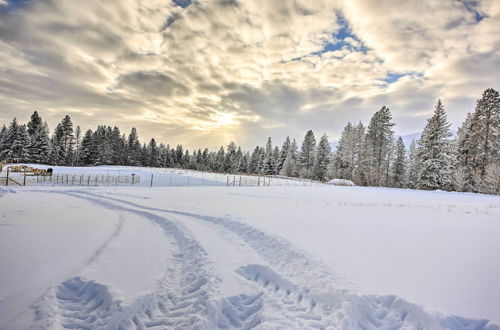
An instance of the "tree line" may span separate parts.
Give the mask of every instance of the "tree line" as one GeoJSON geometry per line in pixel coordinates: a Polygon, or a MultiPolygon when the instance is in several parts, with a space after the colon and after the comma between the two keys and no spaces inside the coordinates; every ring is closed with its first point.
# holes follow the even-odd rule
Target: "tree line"
{"type": "Polygon", "coordinates": [[[207,148],[190,151],[179,145],[174,147],[163,143],[158,144],[154,138],[147,143],[141,143],[136,129],[132,128],[127,137],[119,128],[101,125],[82,134],[79,126],[74,127],[70,116],[66,115],[51,134],[47,124],[35,110],[27,124],[19,124],[15,117],[7,128],[4,124],[0,131],[0,160],[19,162],[74,166],[120,165],[181,168],[227,173],[245,173],[307,178],[324,181],[334,178],[351,180],[358,185],[434,190],[438,189],[499,194],[500,188],[500,99],[498,91],[488,88],[477,102],[474,112],[470,112],[453,138],[443,104],[439,100],[419,139],[412,142],[407,151],[401,137],[395,139],[391,111],[385,106],[375,112],[367,126],[360,122],[356,124],[348,123],[344,128],[337,148],[333,151],[326,135],[322,135],[318,143],[312,130],[307,131],[300,147],[295,139],[286,138],[281,147],[273,144],[270,137],[264,146],[257,146],[252,152],[244,151],[233,142],[213,152],[207,148]]]}

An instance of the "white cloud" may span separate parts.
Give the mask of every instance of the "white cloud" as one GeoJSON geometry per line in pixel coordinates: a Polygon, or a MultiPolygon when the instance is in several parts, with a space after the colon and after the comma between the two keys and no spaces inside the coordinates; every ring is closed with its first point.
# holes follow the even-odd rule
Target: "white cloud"
{"type": "Polygon", "coordinates": [[[195,1],[185,9],[168,1],[125,0],[113,2],[94,0],[79,2],[59,0],[38,0],[14,13],[0,10],[0,101],[3,105],[0,120],[7,122],[15,115],[25,120],[36,107],[54,125],[67,112],[85,128],[101,124],[120,125],[124,130],[136,125],[142,138],[158,137],[164,142],[186,144],[190,147],[226,145],[230,138],[248,147],[263,142],[268,134],[279,141],[287,134],[299,136],[311,128],[335,137],[347,121],[368,120],[372,113],[383,105],[389,106],[403,134],[420,130],[437,97],[443,98],[451,119],[458,124],[483,89],[498,86],[500,81],[500,41],[497,35],[500,13],[498,1],[481,1],[474,7],[466,7],[463,2],[451,0],[419,1],[247,1],[195,1]],[[322,53],[325,43],[334,42],[334,34],[346,28],[338,21],[339,13],[343,14],[356,37],[348,36],[343,42],[349,46],[322,53]],[[390,85],[383,82],[389,72],[419,74],[404,76],[390,85]],[[478,22],[476,12],[485,17],[478,22]]]}

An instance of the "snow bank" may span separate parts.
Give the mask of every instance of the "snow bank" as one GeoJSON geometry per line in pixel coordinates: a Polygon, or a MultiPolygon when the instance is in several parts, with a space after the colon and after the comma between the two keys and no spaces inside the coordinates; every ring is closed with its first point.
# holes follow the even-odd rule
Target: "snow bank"
{"type": "Polygon", "coordinates": [[[350,180],[344,179],[333,179],[327,182],[327,183],[332,185],[341,186],[356,186],[354,182],[350,180]]]}

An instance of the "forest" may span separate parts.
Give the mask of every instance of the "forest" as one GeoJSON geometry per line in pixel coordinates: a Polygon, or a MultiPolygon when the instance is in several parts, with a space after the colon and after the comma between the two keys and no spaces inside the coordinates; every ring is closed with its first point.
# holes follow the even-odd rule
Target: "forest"
{"type": "Polygon", "coordinates": [[[239,173],[290,176],[326,181],[334,178],[352,180],[356,185],[500,194],[500,101],[499,92],[491,88],[485,91],[459,128],[456,135],[452,134],[443,103],[438,100],[432,116],[428,119],[419,139],[413,141],[407,150],[401,137],[395,138],[391,112],[385,105],[373,114],[368,124],[348,122],[334,151],[325,133],[318,140],[312,130],[308,130],[300,144],[288,136],[281,145],[274,145],[270,137],[264,146],[256,146],[252,151],[245,151],[233,142],[215,151],[207,148],[189,151],[180,144],[175,146],[157,142],[154,138],[146,143],[141,143],[136,128],[132,128],[128,136],[117,127],[101,125],[94,130],[81,131],[79,126],[75,127],[69,115],[65,116],[51,134],[48,125],[36,110],[27,124],[20,124],[16,118],[0,129],[0,160],[15,163],[33,163],[73,166],[121,165],[180,168],[227,173],[239,173]]]}

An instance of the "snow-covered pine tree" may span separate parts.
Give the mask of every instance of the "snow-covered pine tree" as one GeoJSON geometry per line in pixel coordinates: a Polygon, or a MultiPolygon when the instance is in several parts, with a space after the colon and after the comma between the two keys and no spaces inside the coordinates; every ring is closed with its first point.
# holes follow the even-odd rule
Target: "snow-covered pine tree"
{"type": "Polygon", "coordinates": [[[223,146],[222,145],[216,155],[215,163],[215,167],[216,171],[220,172],[224,172],[226,171],[225,164],[225,151],[223,146]]]}
{"type": "Polygon", "coordinates": [[[236,144],[232,141],[228,144],[227,149],[225,155],[224,167],[224,171],[230,173],[236,173],[238,168],[237,159],[237,149],[236,144]]]}
{"type": "Polygon", "coordinates": [[[275,146],[272,153],[273,170],[273,174],[279,174],[280,167],[280,150],[278,146],[275,146]]]}
{"type": "Polygon", "coordinates": [[[85,133],[82,139],[80,153],[80,163],[86,165],[91,165],[95,162],[92,158],[93,142],[93,134],[92,130],[88,129],[85,133]]]}
{"type": "Polygon", "coordinates": [[[2,156],[3,152],[6,148],[7,147],[6,143],[7,133],[7,128],[4,124],[0,130],[0,160],[1,162],[3,160],[2,156]]]}
{"type": "Polygon", "coordinates": [[[127,141],[127,159],[126,161],[128,165],[134,166],[138,166],[140,165],[140,161],[141,145],[139,141],[137,130],[134,126],[130,132],[127,141]]]}
{"type": "Polygon", "coordinates": [[[296,176],[296,161],[293,156],[291,150],[289,150],[286,158],[282,168],[280,172],[280,175],[291,177],[296,176]]]}
{"type": "Polygon", "coordinates": [[[28,162],[37,163],[35,159],[38,153],[38,149],[37,144],[38,146],[39,141],[38,141],[41,129],[42,129],[43,121],[36,110],[34,112],[31,116],[30,120],[27,125],[27,131],[29,136],[28,151],[27,149],[28,155],[28,162]]]}
{"type": "Polygon", "coordinates": [[[62,158],[63,164],[67,165],[71,165],[73,160],[74,148],[74,135],[73,124],[69,115],[66,115],[61,122],[61,126],[62,134],[60,142],[62,154],[61,156],[62,158]]]}
{"type": "Polygon", "coordinates": [[[248,170],[247,168],[248,173],[255,174],[259,173],[260,168],[259,167],[260,153],[260,149],[258,145],[254,150],[251,155],[249,164],[248,165],[248,170]]]}
{"type": "Polygon", "coordinates": [[[289,136],[287,136],[284,143],[283,144],[280,152],[278,165],[276,171],[277,169],[276,173],[280,173],[287,156],[290,148],[291,146],[291,141],[289,136]]]}
{"type": "Polygon", "coordinates": [[[271,137],[269,137],[267,141],[264,153],[263,167],[262,170],[263,174],[270,175],[274,174],[275,166],[273,156],[273,150],[271,137]]]}
{"type": "Polygon", "coordinates": [[[453,186],[453,165],[454,161],[449,138],[452,136],[449,129],[450,128],[444,108],[440,99],[436,106],[433,116],[428,120],[421,137],[418,142],[417,157],[419,164],[419,171],[417,185],[418,189],[431,190],[437,189],[446,190],[450,190],[453,186]]]}
{"type": "Polygon", "coordinates": [[[27,131],[29,136],[29,140],[27,150],[28,155],[27,160],[28,162],[37,163],[48,163],[48,159],[50,150],[50,143],[48,127],[47,123],[42,121],[42,118],[38,114],[36,110],[32,115],[27,125],[27,131]]]}
{"type": "Polygon", "coordinates": [[[73,164],[77,166],[80,164],[80,160],[81,144],[81,140],[82,138],[81,134],[81,130],[80,126],[77,126],[75,130],[75,150],[73,164]]]}
{"type": "Polygon", "coordinates": [[[408,152],[408,160],[406,174],[406,186],[409,188],[416,189],[418,185],[419,162],[417,156],[417,144],[414,139],[410,145],[408,152]]]}
{"type": "Polygon", "coordinates": [[[4,134],[3,142],[4,148],[0,157],[8,162],[19,162],[23,161],[23,158],[27,158],[27,144],[25,144],[28,134],[24,125],[19,125],[15,117],[10,124],[8,128],[4,134]]]}
{"type": "Polygon", "coordinates": [[[366,150],[364,155],[367,159],[365,161],[365,169],[367,177],[367,184],[376,186],[386,184],[388,173],[389,160],[393,137],[393,133],[392,128],[395,124],[391,122],[392,118],[389,108],[384,106],[373,115],[368,126],[365,138],[365,146],[366,150]]]}
{"type": "Polygon", "coordinates": [[[158,167],[159,165],[159,151],[158,147],[154,138],[152,138],[149,143],[147,149],[147,164],[145,164],[145,165],[153,167],[158,167]]]}
{"type": "MultiPolygon", "coordinates": [[[[496,167],[488,165],[493,164],[498,164],[500,160],[500,101],[499,92],[491,88],[484,91],[482,98],[477,101],[477,105],[472,117],[470,133],[469,139],[467,145],[472,155],[472,166],[476,169],[475,173],[474,184],[478,186],[484,187],[488,185],[484,180],[487,175],[487,169],[496,167]]],[[[476,190],[481,192],[481,188],[476,190]]]]}
{"type": "Polygon", "coordinates": [[[474,155],[477,150],[474,146],[477,146],[477,141],[471,140],[471,126],[473,117],[471,113],[468,113],[464,121],[457,131],[456,148],[457,146],[456,155],[457,158],[456,163],[456,168],[454,172],[454,182],[455,190],[460,191],[474,191],[475,184],[474,183],[474,175],[475,169],[473,163],[474,155]]]}
{"type": "Polygon", "coordinates": [[[399,137],[396,143],[396,148],[394,161],[392,165],[391,178],[391,187],[401,188],[405,186],[406,172],[406,152],[405,147],[403,141],[401,137],[399,137]]]}
{"type": "Polygon", "coordinates": [[[299,170],[302,177],[313,178],[314,176],[313,170],[314,168],[316,153],[315,155],[316,149],[316,140],[313,131],[309,130],[305,136],[302,144],[298,163],[300,168],[299,170]]]}
{"type": "Polygon", "coordinates": [[[315,162],[314,173],[316,179],[322,181],[326,179],[328,168],[331,158],[331,146],[329,142],[326,133],[320,139],[317,149],[315,162]]]}

